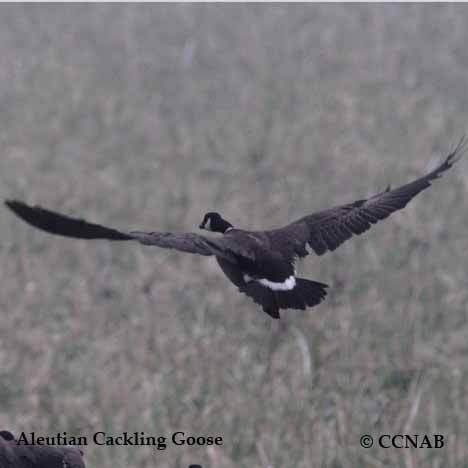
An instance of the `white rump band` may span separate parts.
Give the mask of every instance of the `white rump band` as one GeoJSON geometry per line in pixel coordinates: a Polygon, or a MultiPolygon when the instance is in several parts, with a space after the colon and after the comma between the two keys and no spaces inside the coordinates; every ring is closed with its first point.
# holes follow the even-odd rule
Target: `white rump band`
{"type": "Polygon", "coordinates": [[[296,283],[295,277],[293,276],[289,276],[284,282],[280,283],[273,282],[266,279],[261,279],[257,280],[258,282],[264,286],[276,291],[281,291],[291,290],[295,287],[296,283]]]}

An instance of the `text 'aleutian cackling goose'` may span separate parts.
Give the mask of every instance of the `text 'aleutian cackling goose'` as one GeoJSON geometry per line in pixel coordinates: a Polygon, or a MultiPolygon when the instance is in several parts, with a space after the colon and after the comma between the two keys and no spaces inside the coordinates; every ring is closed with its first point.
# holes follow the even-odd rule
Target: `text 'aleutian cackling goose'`
{"type": "Polygon", "coordinates": [[[260,305],[267,314],[276,319],[280,317],[280,309],[304,309],[318,304],[327,296],[326,284],[296,277],[294,265],[296,259],[308,255],[308,246],[318,255],[334,250],[354,234],[359,235],[366,231],[374,224],[406,206],[409,201],[419,193],[430,186],[431,182],[452,166],[467,149],[467,141],[464,136],[443,163],[426,175],[412,182],[395,189],[388,189],[371,197],[306,216],[282,228],[264,231],[248,231],[236,228],[217,213],[206,213],[199,228],[223,234],[218,237],[207,237],[192,233],[178,234],[163,232],[120,231],[82,220],[68,217],[37,206],[31,207],[20,201],[11,200],[4,202],[15,214],[33,226],[47,232],[63,236],[82,239],[137,240],[143,244],[175,249],[180,251],[208,256],[214,255],[223,272],[240,290],[260,305]]]}

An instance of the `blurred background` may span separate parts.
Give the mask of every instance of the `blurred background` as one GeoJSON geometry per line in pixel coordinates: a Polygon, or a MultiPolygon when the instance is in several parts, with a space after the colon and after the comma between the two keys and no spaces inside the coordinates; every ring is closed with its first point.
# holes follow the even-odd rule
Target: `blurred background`
{"type": "MultiPolygon", "coordinates": [[[[468,410],[467,231],[467,158],[402,211],[324,257],[310,256],[299,264],[300,275],[331,284],[326,302],[308,311],[287,311],[278,325],[224,278],[214,260],[132,244],[81,241],[49,236],[26,226],[3,207],[0,214],[0,430],[88,435],[103,430],[112,433],[143,431],[148,435],[170,435],[173,431],[224,436],[223,448],[169,448],[161,453],[150,447],[84,447],[88,467],[187,467],[191,462],[214,468],[411,466],[463,467],[468,456],[468,410]],[[358,445],[361,434],[444,433],[444,449],[363,449],[358,445]]],[[[464,5],[98,5],[29,5],[0,6],[0,197],[17,198],[122,229],[196,231],[205,211],[218,210],[236,226],[251,229],[278,227],[308,213],[361,198],[421,176],[468,130],[468,8],[464,5]]]]}

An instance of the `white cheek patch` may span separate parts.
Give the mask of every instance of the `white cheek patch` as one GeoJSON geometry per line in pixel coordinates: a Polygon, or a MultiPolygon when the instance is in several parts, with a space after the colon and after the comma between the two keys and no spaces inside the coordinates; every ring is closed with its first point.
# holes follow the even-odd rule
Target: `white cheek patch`
{"type": "Polygon", "coordinates": [[[247,283],[251,281],[252,280],[252,276],[251,278],[248,274],[244,274],[243,277],[244,282],[247,283]]]}
{"type": "Polygon", "coordinates": [[[209,218],[206,223],[204,227],[207,230],[211,230],[211,219],[209,218]]]}
{"type": "Polygon", "coordinates": [[[259,279],[258,282],[264,286],[276,291],[282,291],[291,290],[295,287],[296,283],[295,277],[293,276],[289,276],[284,282],[280,283],[272,282],[266,279],[259,279]]]}

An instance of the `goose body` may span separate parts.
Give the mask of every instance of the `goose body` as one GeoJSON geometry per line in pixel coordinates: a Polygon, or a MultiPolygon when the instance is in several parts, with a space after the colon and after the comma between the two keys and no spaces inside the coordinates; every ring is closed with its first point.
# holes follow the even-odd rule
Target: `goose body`
{"type": "Polygon", "coordinates": [[[326,296],[327,284],[296,277],[295,261],[313,252],[318,255],[334,250],[345,241],[368,230],[375,223],[386,218],[392,213],[405,207],[407,203],[419,193],[429,187],[433,181],[454,164],[468,148],[464,136],[442,163],[429,173],[414,181],[394,189],[389,188],[367,199],[363,199],[309,215],[278,229],[262,231],[249,231],[236,228],[219,214],[214,212],[206,213],[199,228],[222,234],[218,236],[204,236],[194,233],[177,234],[165,232],[120,231],[83,220],[69,217],[38,206],[30,206],[18,200],[6,200],[6,205],[18,216],[31,225],[46,232],[67,237],[86,239],[105,239],[117,241],[135,240],[145,245],[171,248],[184,252],[215,257],[222,271],[237,288],[261,306],[265,312],[273,318],[280,318],[280,309],[305,309],[319,304],[326,296]]]}
{"type": "Polygon", "coordinates": [[[0,468],[85,468],[85,464],[83,460],[83,453],[77,448],[70,446],[51,446],[39,444],[32,444],[26,445],[21,442],[21,437],[16,439],[12,433],[3,429],[0,433],[0,468]]]}

